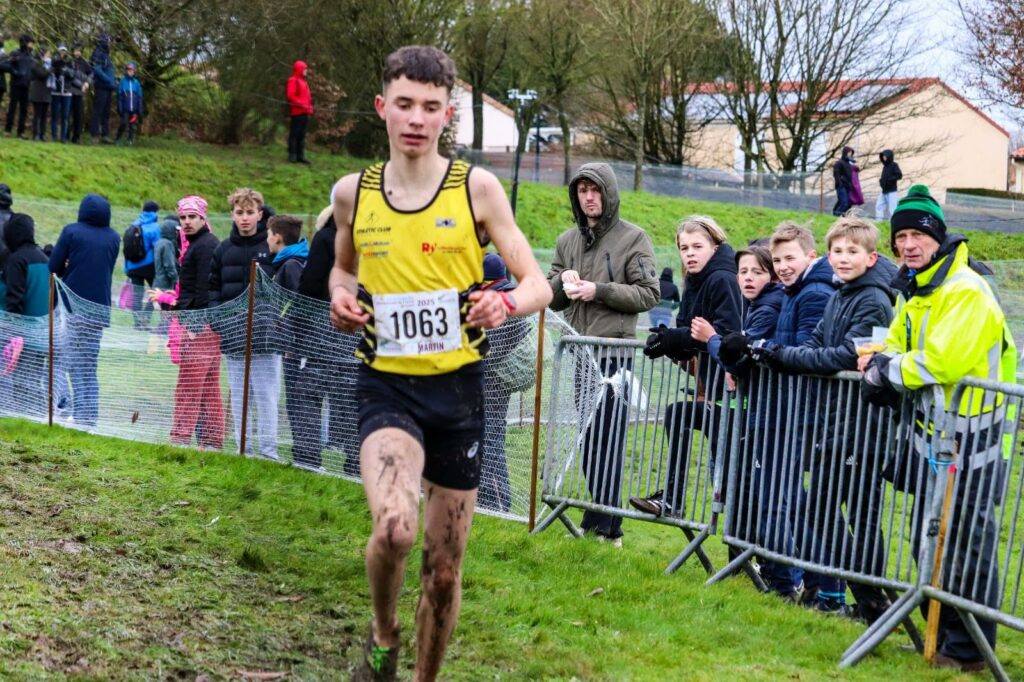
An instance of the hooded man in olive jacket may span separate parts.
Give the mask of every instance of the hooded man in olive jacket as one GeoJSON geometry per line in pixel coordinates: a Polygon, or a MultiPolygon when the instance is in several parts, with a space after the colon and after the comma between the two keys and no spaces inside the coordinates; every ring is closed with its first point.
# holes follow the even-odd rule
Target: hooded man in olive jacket
{"type": "MultiPolygon", "coordinates": [[[[607,163],[583,164],[569,183],[569,197],[576,226],[560,235],[548,277],[553,291],[552,310],[562,312],[567,322],[580,334],[613,338],[635,338],[637,316],[658,304],[660,292],[651,240],[644,230],[619,218],[619,193],[615,173],[607,163]]],[[[604,400],[598,404],[583,439],[583,468],[594,503],[622,508],[621,489],[622,461],[629,407],[625,393],[617,400],[610,389],[606,389],[604,400]]],[[[633,349],[621,349],[602,355],[597,368],[588,368],[581,362],[577,380],[582,393],[587,380],[586,369],[597,369],[608,378],[620,370],[632,370],[633,349]]],[[[585,511],[581,528],[621,546],[621,517],[585,511]]]]}

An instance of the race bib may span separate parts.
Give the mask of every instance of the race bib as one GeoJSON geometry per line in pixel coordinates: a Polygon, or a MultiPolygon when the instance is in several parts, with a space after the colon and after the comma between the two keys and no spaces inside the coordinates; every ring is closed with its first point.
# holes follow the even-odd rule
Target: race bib
{"type": "Polygon", "coordinates": [[[460,324],[458,291],[453,289],[425,292],[372,295],[377,341],[376,355],[381,356],[411,356],[457,350],[462,347],[462,334],[460,324]]]}

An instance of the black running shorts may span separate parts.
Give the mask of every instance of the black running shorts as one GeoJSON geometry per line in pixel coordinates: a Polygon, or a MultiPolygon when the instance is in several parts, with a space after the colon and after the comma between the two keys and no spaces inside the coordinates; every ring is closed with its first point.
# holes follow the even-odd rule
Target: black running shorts
{"type": "Polygon", "coordinates": [[[357,381],[359,433],[361,444],[372,433],[384,428],[399,428],[421,443],[425,454],[423,477],[435,485],[458,490],[471,490],[478,487],[483,453],[484,421],[483,362],[472,364],[446,374],[427,376],[402,375],[375,370],[365,365],[360,365],[357,381]]]}

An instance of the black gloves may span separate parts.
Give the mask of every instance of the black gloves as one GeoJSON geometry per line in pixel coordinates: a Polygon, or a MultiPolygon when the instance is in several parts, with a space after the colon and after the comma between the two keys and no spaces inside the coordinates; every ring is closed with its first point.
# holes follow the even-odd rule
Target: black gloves
{"type": "Polygon", "coordinates": [[[655,359],[663,356],[667,356],[674,360],[685,362],[691,359],[698,351],[687,327],[671,329],[663,325],[649,329],[651,334],[648,338],[643,352],[648,358],[655,359]]]}
{"type": "Polygon", "coordinates": [[[891,357],[881,354],[874,354],[865,369],[861,391],[862,398],[876,407],[898,409],[901,399],[900,392],[895,388],[888,378],[888,367],[891,357]]]}
{"type": "Polygon", "coordinates": [[[741,362],[746,355],[748,355],[749,345],[747,337],[740,332],[731,332],[722,338],[719,349],[719,358],[724,364],[734,366],[741,362]]]}
{"type": "Polygon", "coordinates": [[[784,368],[782,361],[782,346],[762,339],[752,343],[749,349],[749,354],[754,361],[775,370],[780,370],[784,368]]]}

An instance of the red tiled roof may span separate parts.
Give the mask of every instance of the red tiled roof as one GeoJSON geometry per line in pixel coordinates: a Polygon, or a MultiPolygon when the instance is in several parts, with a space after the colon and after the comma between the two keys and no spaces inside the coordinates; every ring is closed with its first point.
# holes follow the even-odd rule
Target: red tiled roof
{"type": "Polygon", "coordinates": [[[1022,147],[1012,152],[1011,153],[1011,157],[1015,160],[1020,160],[1024,161],[1024,147],[1022,147]]]}
{"type": "MultiPolygon", "coordinates": [[[[869,85],[876,86],[905,86],[902,90],[883,102],[883,106],[889,106],[910,96],[933,86],[938,86],[960,101],[1009,139],[1010,135],[1008,131],[938,77],[904,78],[843,80],[836,83],[834,87],[823,96],[819,106],[869,85]]],[[[697,94],[715,94],[734,91],[736,86],[731,83],[704,82],[692,87],[697,94]]],[[[779,84],[779,90],[784,93],[800,91],[803,87],[802,81],[784,81],[779,84]]],[[[767,89],[767,84],[761,84],[762,91],[767,89]]]]}

